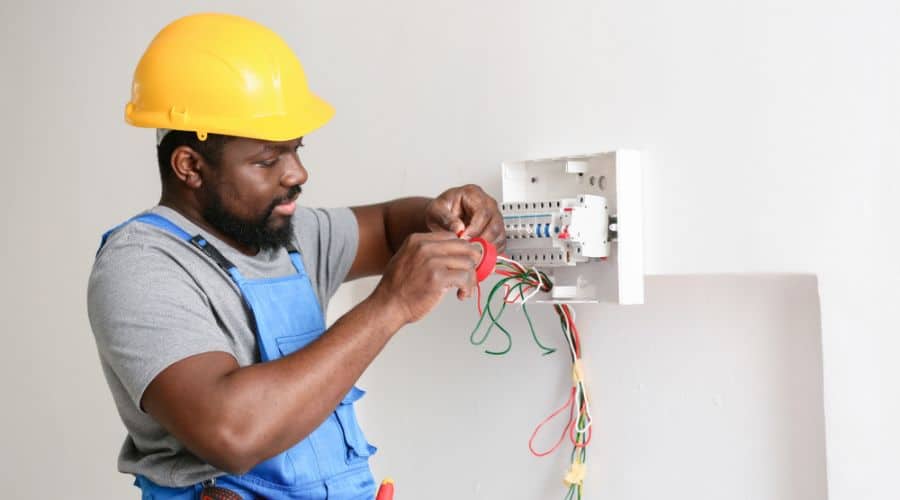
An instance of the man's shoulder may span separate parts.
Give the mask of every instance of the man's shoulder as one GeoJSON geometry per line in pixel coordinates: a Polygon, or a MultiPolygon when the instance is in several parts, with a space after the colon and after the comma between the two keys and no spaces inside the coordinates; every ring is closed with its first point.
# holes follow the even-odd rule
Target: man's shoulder
{"type": "Polygon", "coordinates": [[[355,216],[349,207],[322,208],[298,206],[293,218],[295,235],[300,242],[315,238],[327,237],[335,233],[341,234],[348,233],[355,235],[357,230],[357,222],[355,216]]]}
{"type": "Polygon", "coordinates": [[[184,246],[184,242],[174,234],[162,228],[136,220],[140,216],[152,214],[151,209],[128,219],[108,232],[95,257],[95,265],[100,262],[147,258],[166,255],[171,249],[184,246]]]}
{"type": "Polygon", "coordinates": [[[96,256],[87,284],[87,298],[88,312],[93,325],[98,318],[121,318],[123,314],[132,314],[136,311],[153,311],[158,314],[163,311],[161,304],[182,304],[200,297],[202,301],[206,300],[204,284],[216,279],[216,269],[206,264],[200,255],[182,240],[165,229],[137,221],[131,221],[116,228],[109,236],[96,256]],[[129,303],[131,309],[121,307],[129,303]]]}
{"type": "MultiPolygon", "coordinates": [[[[170,230],[132,218],[112,229],[95,256],[89,280],[89,289],[102,285],[119,289],[124,282],[160,282],[165,280],[167,276],[180,281],[196,273],[197,268],[203,267],[203,259],[181,238],[170,230]]],[[[148,210],[138,215],[153,214],[154,210],[148,210]]]]}

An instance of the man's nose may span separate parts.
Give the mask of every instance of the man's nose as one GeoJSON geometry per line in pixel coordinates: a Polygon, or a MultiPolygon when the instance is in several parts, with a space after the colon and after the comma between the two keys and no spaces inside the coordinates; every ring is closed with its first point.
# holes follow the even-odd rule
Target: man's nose
{"type": "Polygon", "coordinates": [[[285,165],[285,170],[281,178],[282,185],[286,187],[291,187],[304,184],[308,178],[308,173],[299,158],[298,154],[290,154],[284,163],[285,165]]]}

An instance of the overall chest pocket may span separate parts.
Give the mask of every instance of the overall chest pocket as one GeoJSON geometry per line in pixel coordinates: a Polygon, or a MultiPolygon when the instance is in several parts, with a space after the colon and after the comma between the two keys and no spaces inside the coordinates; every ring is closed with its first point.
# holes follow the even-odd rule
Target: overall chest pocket
{"type": "Polygon", "coordinates": [[[310,328],[308,331],[295,335],[282,336],[275,339],[279,352],[282,357],[293,353],[305,347],[320,337],[325,330],[320,327],[316,326],[310,328]]]}

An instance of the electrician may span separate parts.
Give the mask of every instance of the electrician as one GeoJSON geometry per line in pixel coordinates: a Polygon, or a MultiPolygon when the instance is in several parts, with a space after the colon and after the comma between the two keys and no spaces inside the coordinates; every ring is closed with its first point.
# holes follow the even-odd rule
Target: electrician
{"type": "Polygon", "coordinates": [[[475,185],[451,188],[436,198],[409,198],[354,208],[314,209],[299,206],[297,200],[309,175],[298,154],[305,136],[331,119],[333,108],[309,91],[300,62],[279,35],[251,21],[231,15],[201,14],[175,20],[153,39],[137,66],[125,118],[130,125],[157,129],[157,149],[162,188],[159,204],[104,234],[88,286],[88,309],[102,367],[127,433],[118,461],[120,471],[131,474],[147,499],[227,498],[372,499],[375,485],[367,460],[375,451],[359,429],[353,405],[364,393],[353,384],[400,327],[426,316],[450,289],[462,300],[472,293],[480,250],[456,236],[482,237],[502,250],[506,239],[496,201],[475,185]],[[328,301],[342,282],[370,275],[383,276],[371,294],[327,329],[323,317],[328,301]]]}

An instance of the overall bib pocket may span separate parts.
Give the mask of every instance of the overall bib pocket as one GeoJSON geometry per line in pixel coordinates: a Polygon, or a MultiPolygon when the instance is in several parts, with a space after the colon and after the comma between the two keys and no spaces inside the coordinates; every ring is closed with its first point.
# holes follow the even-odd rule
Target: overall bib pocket
{"type": "Polygon", "coordinates": [[[319,337],[323,332],[322,328],[314,327],[307,331],[297,335],[282,336],[275,339],[278,349],[282,356],[286,356],[295,352],[307,346],[319,337]]]}

